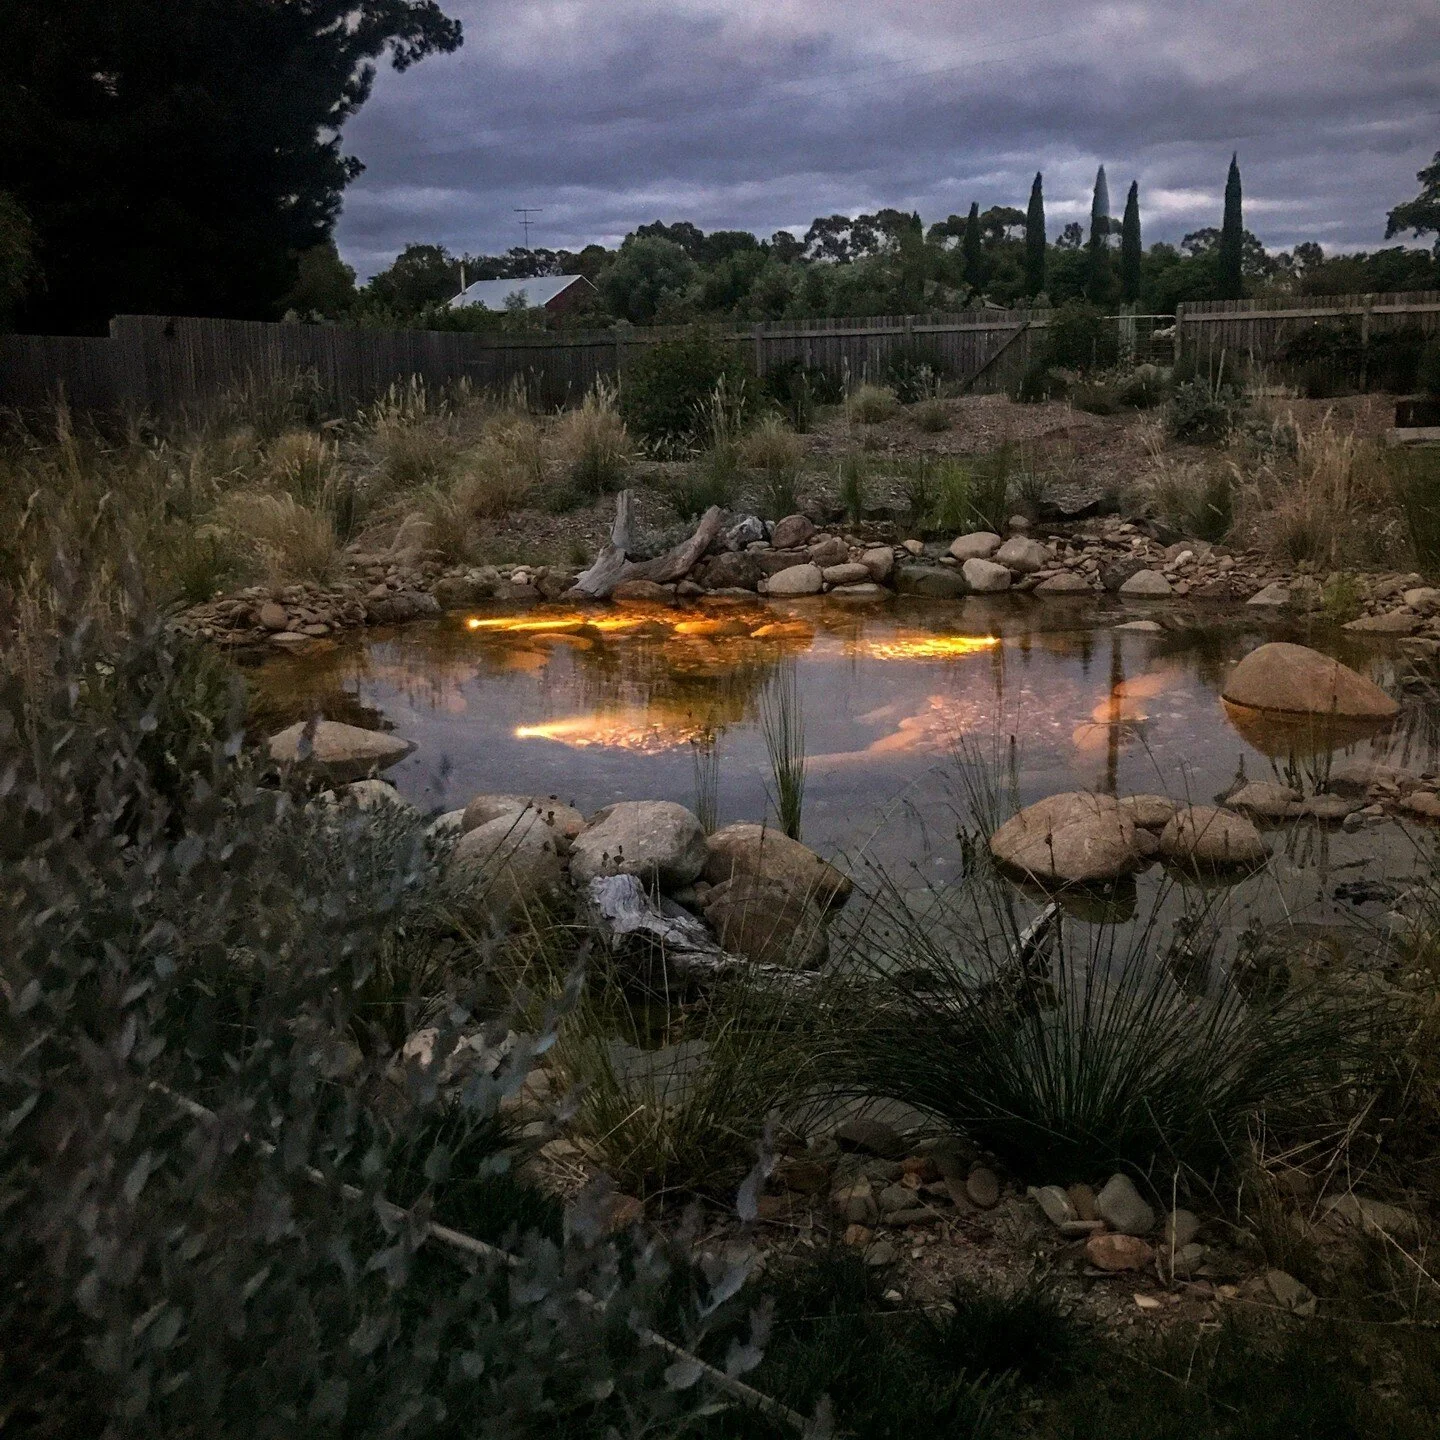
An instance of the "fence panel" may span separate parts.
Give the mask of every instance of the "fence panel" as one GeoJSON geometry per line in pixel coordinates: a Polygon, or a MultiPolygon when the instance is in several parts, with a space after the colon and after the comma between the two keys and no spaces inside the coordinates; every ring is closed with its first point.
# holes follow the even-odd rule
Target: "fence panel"
{"type": "Polygon", "coordinates": [[[114,368],[111,341],[100,337],[0,335],[0,404],[27,410],[50,409],[62,399],[78,410],[108,412],[121,408],[122,400],[114,368]]]}

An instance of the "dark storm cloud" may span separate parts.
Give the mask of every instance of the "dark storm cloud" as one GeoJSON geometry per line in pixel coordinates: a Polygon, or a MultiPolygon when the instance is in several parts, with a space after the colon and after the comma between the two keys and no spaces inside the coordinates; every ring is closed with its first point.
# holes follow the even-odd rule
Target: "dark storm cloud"
{"type": "Polygon", "coordinates": [[[1432,0],[1186,0],[1082,5],[1023,0],[979,14],[946,0],[448,0],[446,9],[466,21],[466,44],[459,54],[379,78],[373,100],[346,132],[346,147],[368,166],[349,194],[338,237],[348,259],[367,275],[412,240],[438,241],[455,250],[495,251],[520,241],[517,205],[539,206],[534,243],[575,248],[593,239],[612,243],[645,220],[690,218],[706,228],[803,229],[815,215],[892,206],[918,210],[928,222],[979,202],[1023,205],[1035,169],[1043,168],[1051,227],[1086,215],[1095,165],[1105,162],[1116,201],[1139,178],[1148,239],[1172,238],[1217,221],[1230,150],[1240,149],[1250,225],[1272,247],[1312,238],[1332,247],[1378,244],[1387,208],[1415,192],[1414,173],[1440,144],[1440,33],[1432,0]]]}

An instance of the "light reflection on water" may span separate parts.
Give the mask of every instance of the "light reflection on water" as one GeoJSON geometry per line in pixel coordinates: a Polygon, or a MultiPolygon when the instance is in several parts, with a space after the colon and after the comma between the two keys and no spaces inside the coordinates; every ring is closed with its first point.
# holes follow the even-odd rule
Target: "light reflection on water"
{"type": "MultiPolygon", "coordinates": [[[[554,793],[588,811],[620,798],[666,798],[694,804],[694,746],[714,744],[719,760],[719,822],[765,816],[768,770],[759,721],[761,693],[782,662],[796,665],[809,753],[804,838],[824,851],[867,849],[877,862],[944,881],[961,866],[955,832],[964,808],[954,781],[955,746],[1012,758],[1021,802],[1066,789],[1166,793],[1206,804],[1237,778],[1315,778],[1329,754],[1371,754],[1421,770],[1435,762],[1434,716],[1412,702],[1391,732],[1326,736],[1227,707],[1218,695],[1231,665],[1266,638],[1298,638],[1331,651],[1394,689],[1394,660],[1381,649],[1361,650],[1338,634],[1305,636],[1250,614],[1205,615],[1205,624],[1158,634],[1114,629],[1134,612],[1092,604],[1055,606],[1011,598],[957,602],[899,601],[877,610],[811,600],[782,608],[743,603],[686,609],[633,605],[589,612],[554,609],[449,616],[269,659],[255,671],[259,713],[268,725],[315,713],[370,726],[385,721],[419,748],[389,775],[420,807],[438,812],[486,790],[554,793]]],[[[1330,881],[1413,864],[1413,846],[1384,827],[1352,835],[1311,829],[1277,838],[1281,859],[1322,896],[1330,881]]]]}

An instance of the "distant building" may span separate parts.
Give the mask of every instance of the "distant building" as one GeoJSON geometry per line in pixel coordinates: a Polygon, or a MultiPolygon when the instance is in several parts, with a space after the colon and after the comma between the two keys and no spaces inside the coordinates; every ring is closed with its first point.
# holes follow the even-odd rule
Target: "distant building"
{"type": "Polygon", "coordinates": [[[561,275],[515,279],[486,280],[473,283],[449,302],[449,308],[456,309],[479,305],[489,310],[503,313],[509,305],[521,303],[513,298],[520,296],[527,307],[542,308],[553,315],[560,315],[572,310],[597,292],[595,287],[584,275],[561,275]]]}

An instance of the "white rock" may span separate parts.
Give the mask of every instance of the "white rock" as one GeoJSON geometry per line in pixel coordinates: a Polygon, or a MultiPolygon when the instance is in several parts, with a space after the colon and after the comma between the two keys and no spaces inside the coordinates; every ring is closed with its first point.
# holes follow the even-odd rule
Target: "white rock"
{"type": "Polygon", "coordinates": [[[869,573],[870,579],[879,584],[884,584],[889,581],[894,568],[895,559],[893,551],[888,545],[865,549],[860,558],[860,562],[869,573]]]}
{"type": "Polygon", "coordinates": [[[989,559],[1001,548],[1002,538],[993,532],[981,531],[967,534],[956,538],[949,547],[949,553],[958,561],[963,562],[972,559],[989,559]]]}
{"type": "Polygon", "coordinates": [[[979,558],[965,560],[961,568],[966,583],[972,592],[981,594],[1002,592],[1009,589],[1011,582],[1011,571],[1003,564],[979,558]]]}
{"type": "Polygon", "coordinates": [[[1119,595],[1130,597],[1161,597],[1173,594],[1173,588],[1163,575],[1153,570],[1141,570],[1129,578],[1120,586],[1119,595]]]}
{"type": "Polygon", "coordinates": [[[599,876],[629,874],[669,891],[691,884],[702,873],[708,854],[705,834],[697,818],[682,805],[665,801],[626,801],[602,809],[574,841],[570,875],[578,887],[599,876]]]}
{"type": "Polygon", "coordinates": [[[1032,593],[1043,596],[1048,595],[1072,595],[1093,593],[1092,586],[1085,578],[1072,572],[1061,572],[1041,582],[1032,593]]]}
{"type": "Polygon", "coordinates": [[[1277,582],[1265,587],[1250,597],[1246,603],[1250,605],[1277,608],[1291,604],[1291,591],[1285,586],[1277,582]]]}
{"type": "Polygon", "coordinates": [[[788,597],[819,594],[823,587],[823,573],[815,564],[805,563],[784,569],[769,577],[766,587],[766,595],[788,597]]]}
{"type": "Polygon", "coordinates": [[[1019,812],[996,831],[989,841],[994,858],[1043,882],[1090,883],[1114,879],[1134,871],[1141,863],[1133,821],[1113,797],[1085,792],[1067,792],[1051,796],[1019,812]]]}
{"type": "Polygon", "coordinates": [[[1033,539],[1017,535],[1005,541],[994,554],[994,560],[1019,574],[1029,574],[1044,568],[1051,563],[1053,557],[1047,546],[1033,539]]]}
{"type": "MultiPolygon", "coordinates": [[[[322,720],[316,724],[310,753],[303,764],[336,785],[357,781],[394,765],[414,751],[416,745],[388,733],[368,730],[342,723],[322,720]]],[[[270,759],[277,764],[298,764],[305,723],[299,722],[270,737],[268,744],[270,759]]]]}

